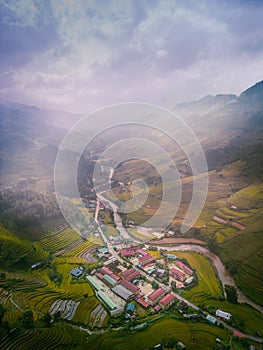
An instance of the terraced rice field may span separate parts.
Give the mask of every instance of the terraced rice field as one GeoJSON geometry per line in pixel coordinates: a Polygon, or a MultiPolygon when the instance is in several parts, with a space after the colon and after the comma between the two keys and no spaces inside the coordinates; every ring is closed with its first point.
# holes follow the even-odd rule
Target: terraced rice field
{"type": "Polygon", "coordinates": [[[40,330],[35,329],[27,331],[23,334],[17,336],[13,338],[6,336],[2,339],[1,344],[1,350],[8,350],[12,349],[21,350],[42,349],[48,350],[59,349],[57,350],[86,349],[86,333],[76,330],[69,326],[65,325],[56,325],[56,327],[45,328],[40,330]]]}
{"type": "Polygon", "coordinates": [[[58,233],[47,237],[42,239],[36,243],[39,247],[46,249],[53,252],[64,249],[67,246],[71,244],[79,239],[79,234],[74,231],[70,228],[67,228],[61,232],[58,233]]]}
{"type": "Polygon", "coordinates": [[[104,309],[100,303],[90,314],[89,319],[89,327],[92,329],[98,327],[96,328],[100,328],[104,326],[104,323],[108,315],[106,311],[104,309]]]}
{"type": "Polygon", "coordinates": [[[214,326],[199,323],[183,322],[171,318],[167,318],[158,321],[149,326],[145,330],[128,335],[121,331],[117,332],[100,335],[91,339],[88,343],[88,348],[95,350],[109,350],[107,349],[121,350],[125,349],[130,350],[143,350],[154,346],[162,342],[163,338],[171,338],[173,337],[183,342],[189,350],[211,350],[216,341],[215,341],[217,337],[223,340],[227,340],[229,335],[227,331],[214,326]]]}
{"type": "Polygon", "coordinates": [[[52,304],[49,309],[49,313],[53,316],[58,312],[60,312],[60,317],[66,320],[71,321],[73,318],[80,303],[81,302],[76,302],[73,300],[65,300],[59,299],[52,303],[52,304]]]}
{"type": "Polygon", "coordinates": [[[222,260],[226,263],[233,260],[233,256],[236,262],[234,266],[235,272],[233,276],[238,286],[246,295],[257,303],[263,306],[263,279],[262,275],[263,255],[263,249],[262,230],[257,232],[244,232],[239,235],[234,237],[230,240],[223,243],[221,254],[222,260]]]}

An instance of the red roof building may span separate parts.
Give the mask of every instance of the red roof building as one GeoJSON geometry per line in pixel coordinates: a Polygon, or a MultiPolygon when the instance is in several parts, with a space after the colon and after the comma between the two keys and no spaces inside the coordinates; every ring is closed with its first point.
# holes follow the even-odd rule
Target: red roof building
{"type": "Polygon", "coordinates": [[[157,303],[164,295],[167,292],[164,289],[160,288],[159,288],[156,290],[148,296],[148,300],[151,305],[153,305],[157,303]]]}
{"type": "Polygon", "coordinates": [[[149,308],[150,304],[148,302],[141,298],[140,298],[138,299],[137,300],[138,304],[139,304],[145,308],[147,308],[145,309],[149,308]]]}
{"type": "Polygon", "coordinates": [[[146,253],[146,254],[140,257],[139,257],[138,261],[139,259],[139,264],[143,266],[151,262],[155,261],[155,258],[150,255],[151,254],[146,253]]]}
{"type": "Polygon", "coordinates": [[[100,273],[104,275],[108,274],[106,275],[112,275],[113,273],[110,269],[106,267],[102,267],[100,270],[100,273]]]}
{"type": "Polygon", "coordinates": [[[143,256],[150,254],[148,253],[144,250],[140,248],[138,250],[137,248],[137,253],[143,256]]]}
{"type": "Polygon", "coordinates": [[[161,306],[160,305],[156,305],[154,308],[154,311],[159,312],[161,310],[161,306]]]}
{"type": "Polygon", "coordinates": [[[185,281],[186,277],[185,273],[178,269],[174,267],[174,269],[173,267],[170,271],[170,275],[176,279],[177,279],[182,282],[185,281]]]}
{"type": "Polygon", "coordinates": [[[177,261],[176,264],[176,265],[186,273],[190,275],[193,275],[194,272],[187,266],[183,263],[181,261],[177,261]]]}
{"type": "Polygon", "coordinates": [[[121,280],[120,283],[121,285],[132,292],[136,294],[140,292],[140,288],[136,286],[130,282],[129,282],[126,280],[121,280]]]}
{"type": "Polygon", "coordinates": [[[112,279],[113,278],[115,281],[119,281],[121,278],[117,275],[113,273],[113,274],[110,275],[112,279]]]}
{"type": "Polygon", "coordinates": [[[163,297],[160,301],[160,304],[163,309],[167,309],[168,308],[175,302],[175,297],[171,294],[169,293],[163,297]]]}
{"type": "Polygon", "coordinates": [[[135,251],[134,250],[122,249],[118,252],[120,252],[121,257],[128,257],[133,256],[135,255],[135,251]]]}
{"type": "Polygon", "coordinates": [[[100,273],[96,273],[95,276],[100,279],[104,278],[102,277],[104,276],[100,273]]]}
{"type": "Polygon", "coordinates": [[[127,277],[131,274],[137,271],[135,268],[131,268],[127,270],[123,272],[122,272],[121,276],[126,279],[126,277],[127,277]]]}
{"type": "Polygon", "coordinates": [[[127,281],[131,281],[137,277],[141,276],[140,275],[140,272],[136,270],[137,271],[135,271],[130,274],[125,278],[127,281]]]}

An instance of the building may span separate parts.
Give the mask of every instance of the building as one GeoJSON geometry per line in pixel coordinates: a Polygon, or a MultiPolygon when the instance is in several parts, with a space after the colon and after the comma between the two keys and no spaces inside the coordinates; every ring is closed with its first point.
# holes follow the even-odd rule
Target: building
{"type": "Polygon", "coordinates": [[[167,309],[172,305],[173,305],[175,301],[175,297],[171,294],[169,293],[163,297],[160,301],[159,303],[162,309],[167,309]]]}
{"type": "Polygon", "coordinates": [[[216,312],[216,316],[223,318],[225,320],[230,320],[232,316],[230,313],[222,311],[223,310],[218,309],[216,312]]]}
{"type": "Polygon", "coordinates": [[[114,273],[107,267],[103,267],[100,269],[100,273],[103,275],[108,274],[106,275],[111,275],[114,273]]]}
{"type": "Polygon", "coordinates": [[[135,278],[140,275],[139,270],[138,272],[135,268],[131,268],[125,271],[121,274],[124,279],[129,280],[127,279],[132,280],[128,277],[131,276],[135,276],[131,278],[133,279],[134,278],[135,278]]]}
{"type": "Polygon", "coordinates": [[[135,305],[131,303],[130,302],[127,306],[126,311],[130,316],[134,314],[135,310],[135,305]]]}
{"type": "Polygon", "coordinates": [[[164,289],[160,288],[159,288],[156,290],[148,296],[148,300],[151,305],[153,305],[157,303],[164,295],[167,292],[164,289]]]}
{"type": "Polygon", "coordinates": [[[176,279],[177,279],[182,282],[185,281],[186,277],[185,273],[175,267],[170,270],[170,275],[176,279]]]}
{"type": "Polygon", "coordinates": [[[145,308],[147,308],[145,309],[149,308],[150,304],[145,300],[142,298],[138,298],[140,299],[137,299],[138,304],[139,304],[145,308]]]}
{"type": "Polygon", "coordinates": [[[161,306],[160,305],[156,305],[154,308],[155,313],[156,312],[159,312],[161,310],[161,306]]]}
{"type": "Polygon", "coordinates": [[[116,285],[117,283],[117,281],[111,277],[112,276],[105,274],[107,275],[103,275],[102,279],[104,283],[105,283],[109,286],[112,287],[116,285]]]}
{"type": "Polygon", "coordinates": [[[113,273],[113,274],[110,275],[111,277],[112,278],[116,281],[118,282],[121,278],[117,275],[113,273]]]}
{"type": "Polygon", "coordinates": [[[139,277],[140,276],[140,272],[136,270],[130,274],[125,278],[127,281],[131,281],[139,277]]]}
{"type": "Polygon", "coordinates": [[[97,297],[112,311],[117,309],[117,305],[102,291],[98,291],[97,293],[97,297]]]}
{"type": "Polygon", "coordinates": [[[126,280],[122,280],[120,281],[120,285],[121,285],[131,291],[132,293],[137,294],[140,292],[140,288],[130,282],[126,280]]]}
{"type": "Polygon", "coordinates": [[[173,254],[166,254],[165,257],[170,260],[174,260],[177,259],[177,256],[173,254]]]}
{"type": "Polygon", "coordinates": [[[212,317],[214,316],[208,315],[207,314],[206,319],[207,321],[212,324],[215,325],[217,322],[216,318],[212,317]]]}
{"type": "Polygon", "coordinates": [[[123,257],[128,257],[135,256],[135,252],[132,248],[132,250],[128,249],[121,249],[119,252],[122,258],[123,257]]]}
{"type": "Polygon", "coordinates": [[[86,276],[86,277],[88,281],[96,291],[100,291],[103,290],[102,286],[98,283],[97,282],[92,276],[86,276]]]}
{"type": "Polygon", "coordinates": [[[83,270],[82,270],[78,268],[75,268],[71,270],[70,273],[73,277],[74,278],[78,278],[83,274],[83,270]]]}
{"type": "Polygon", "coordinates": [[[186,273],[191,276],[194,273],[193,270],[192,270],[182,262],[181,261],[177,261],[176,264],[177,268],[178,267],[186,273]]]}
{"type": "Polygon", "coordinates": [[[155,261],[155,258],[153,257],[148,253],[147,253],[144,255],[139,257],[138,260],[138,261],[141,266],[143,266],[151,262],[155,261]]]}
{"type": "Polygon", "coordinates": [[[121,285],[117,285],[115,286],[111,289],[115,294],[119,296],[126,301],[127,301],[131,300],[134,296],[134,293],[133,293],[123,286],[121,285]]]}

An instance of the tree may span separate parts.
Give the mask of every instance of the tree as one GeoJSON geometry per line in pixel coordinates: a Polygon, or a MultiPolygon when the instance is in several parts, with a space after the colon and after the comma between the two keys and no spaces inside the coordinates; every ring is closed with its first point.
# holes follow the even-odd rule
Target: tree
{"type": "Polygon", "coordinates": [[[225,285],[225,290],[227,298],[228,301],[234,304],[237,304],[238,303],[238,299],[237,290],[235,286],[225,285]]]}
{"type": "Polygon", "coordinates": [[[31,310],[29,311],[24,312],[22,316],[20,318],[20,322],[23,327],[27,329],[33,328],[34,326],[34,322],[33,313],[31,310]]]}
{"type": "Polygon", "coordinates": [[[44,314],[43,320],[44,324],[46,327],[50,327],[52,318],[50,314],[48,312],[44,314]]]}
{"type": "Polygon", "coordinates": [[[4,306],[1,304],[0,305],[0,325],[2,325],[2,321],[4,316],[5,310],[4,306]]]}

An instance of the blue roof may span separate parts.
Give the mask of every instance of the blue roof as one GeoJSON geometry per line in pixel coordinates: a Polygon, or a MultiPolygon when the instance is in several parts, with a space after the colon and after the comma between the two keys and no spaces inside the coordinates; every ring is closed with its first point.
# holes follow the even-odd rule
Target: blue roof
{"type": "Polygon", "coordinates": [[[70,271],[70,272],[73,277],[78,277],[82,275],[83,273],[83,271],[78,268],[75,268],[70,271]]]}
{"type": "Polygon", "coordinates": [[[131,303],[130,302],[127,306],[126,311],[129,311],[134,312],[135,310],[135,305],[131,303]]]}

